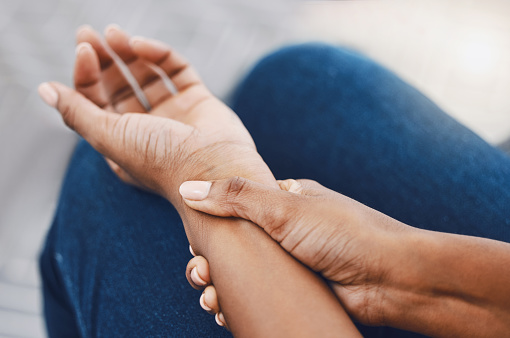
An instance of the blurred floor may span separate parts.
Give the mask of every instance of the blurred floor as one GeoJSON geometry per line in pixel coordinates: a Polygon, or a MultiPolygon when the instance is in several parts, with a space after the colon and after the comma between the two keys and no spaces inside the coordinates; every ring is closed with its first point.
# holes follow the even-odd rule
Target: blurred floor
{"type": "Polygon", "coordinates": [[[289,0],[258,1],[254,0],[196,0],[192,1],[164,0],[141,1],[131,0],[94,0],[83,2],[76,0],[16,1],[0,0],[0,156],[3,164],[0,168],[0,337],[44,337],[36,260],[43,237],[50,223],[63,174],[76,137],[63,126],[57,114],[42,104],[35,91],[37,84],[48,79],[55,79],[70,84],[74,47],[74,29],[86,22],[98,29],[113,21],[132,33],[159,38],[173,45],[193,62],[210,88],[221,97],[226,97],[236,80],[260,55],[281,44],[312,39],[346,45],[363,52],[390,68],[423,91],[441,106],[493,144],[510,135],[510,57],[510,21],[510,3],[504,0],[489,0],[482,2],[463,0],[330,1],[317,1],[302,3],[289,0]]]}

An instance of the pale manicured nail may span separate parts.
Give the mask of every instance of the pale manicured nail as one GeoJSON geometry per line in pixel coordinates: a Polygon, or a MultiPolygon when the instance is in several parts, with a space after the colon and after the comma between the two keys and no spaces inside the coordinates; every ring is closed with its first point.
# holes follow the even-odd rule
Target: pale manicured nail
{"type": "Polygon", "coordinates": [[[220,311],[219,313],[216,313],[215,317],[216,323],[220,326],[225,326],[225,320],[223,315],[220,311]]]}
{"type": "Polygon", "coordinates": [[[196,255],[191,246],[192,245],[189,245],[189,249],[190,253],[194,256],[196,256],[196,255]]]}
{"type": "Polygon", "coordinates": [[[190,276],[191,274],[191,278],[194,283],[199,286],[203,286],[207,284],[207,282],[205,281],[199,276],[198,271],[196,265],[192,270],[190,276]]]}
{"type": "Polygon", "coordinates": [[[58,100],[58,94],[56,90],[48,83],[43,83],[39,85],[38,89],[38,93],[45,103],[54,108],[56,108],[56,107],[58,100]]]}
{"type": "Polygon", "coordinates": [[[163,43],[157,40],[149,39],[139,36],[135,36],[131,38],[129,42],[132,47],[136,44],[140,43],[144,43],[149,46],[160,51],[167,51],[168,47],[163,43]]]}
{"type": "Polygon", "coordinates": [[[201,297],[200,298],[200,305],[203,309],[207,311],[211,311],[213,309],[209,307],[205,304],[204,297],[205,299],[205,293],[202,293],[201,297]]]}
{"type": "Polygon", "coordinates": [[[116,31],[121,30],[120,26],[117,24],[112,23],[112,24],[107,25],[104,31],[105,36],[106,35],[110,33],[111,31],[118,30],[116,31]]]}
{"type": "Polygon", "coordinates": [[[92,49],[92,46],[87,42],[80,42],[76,47],[75,51],[76,55],[77,55],[88,49],[92,49]]]}
{"type": "Polygon", "coordinates": [[[93,29],[90,25],[86,24],[79,26],[76,31],[76,34],[79,35],[84,31],[87,30],[91,30],[93,29]]]}
{"type": "Polygon", "coordinates": [[[182,183],[179,189],[181,196],[185,199],[199,201],[204,200],[208,196],[212,183],[207,181],[189,181],[182,183]]]}
{"type": "Polygon", "coordinates": [[[135,36],[131,38],[130,37],[129,43],[132,47],[133,46],[138,43],[140,43],[146,41],[148,41],[143,37],[139,36],[135,36]]]}

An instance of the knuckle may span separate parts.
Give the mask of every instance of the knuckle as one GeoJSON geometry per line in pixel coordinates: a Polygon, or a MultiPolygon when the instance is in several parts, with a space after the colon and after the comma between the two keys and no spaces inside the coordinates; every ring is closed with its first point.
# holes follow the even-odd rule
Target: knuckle
{"type": "Polygon", "coordinates": [[[228,196],[230,196],[237,197],[241,192],[246,184],[246,179],[243,178],[238,176],[236,176],[229,179],[226,192],[228,196]]]}
{"type": "Polygon", "coordinates": [[[302,211],[307,206],[302,204],[302,199],[297,196],[289,196],[289,197],[280,199],[279,201],[276,201],[271,211],[267,210],[265,212],[265,230],[272,238],[281,243],[297,225],[300,220],[302,211]]]}
{"type": "Polygon", "coordinates": [[[288,214],[294,212],[289,208],[283,208],[277,207],[270,212],[264,212],[265,217],[264,228],[269,235],[274,239],[280,242],[284,236],[286,232],[286,224],[288,224],[287,219],[289,218],[288,214]]]}
{"type": "Polygon", "coordinates": [[[233,177],[228,180],[225,192],[225,201],[227,205],[235,205],[237,202],[240,196],[243,192],[245,189],[247,183],[246,179],[238,176],[234,176],[236,177],[233,177]]]}

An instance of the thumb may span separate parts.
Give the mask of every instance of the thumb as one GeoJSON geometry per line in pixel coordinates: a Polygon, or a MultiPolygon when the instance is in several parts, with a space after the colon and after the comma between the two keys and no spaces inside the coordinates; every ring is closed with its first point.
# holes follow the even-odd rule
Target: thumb
{"type": "Polygon", "coordinates": [[[193,209],[217,216],[226,217],[238,217],[249,220],[263,228],[270,235],[286,224],[294,217],[300,209],[306,197],[298,194],[274,188],[239,177],[235,177],[227,179],[214,181],[189,181],[181,184],[179,191],[186,204],[193,209]]]}
{"type": "Polygon", "coordinates": [[[78,133],[100,152],[107,156],[112,151],[109,149],[111,134],[109,131],[111,128],[120,117],[120,115],[103,110],[75,90],[56,82],[44,83],[38,87],[39,96],[49,105],[57,109],[60,113],[66,125],[78,133]]]}

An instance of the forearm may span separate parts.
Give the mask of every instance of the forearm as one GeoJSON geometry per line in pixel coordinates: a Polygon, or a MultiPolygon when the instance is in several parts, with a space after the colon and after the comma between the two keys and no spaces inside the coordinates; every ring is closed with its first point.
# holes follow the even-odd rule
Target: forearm
{"type": "Polygon", "coordinates": [[[406,266],[408,271],[400,271],[401,277],[388,292],[392,295],[387,324],[433,336],[499,336],[508,335],[510,331],[510,260],[510,244],[479,238],[418,230],[412,232],[406,237],[404,246],[407,253],[402,252],[399,259],[401,266],[406,266]]]}
{"type": "Polygon", "coordinates": [[[354,326],[327,285],[312,272],[283,251],[277,243],[267,237],[263,230],[246,221],[239,220],[207,219],[207,226],[216,228],[209,235],[207,247],[204,253],[210,264],[211,276],[218,293],[219,301],[230,328],[236,336],[287,337],[337,336],[341,334],[346,337],[357,336],[354,326]]]}
{"type": "MultiPolygon", "coordinates": [[[[218,294],[221,307],[231,330],[237,336],[336,336],[340,334],[347,337],[360,335],[334,295],[324,281],[289,255],[259,227],[245,220],[215,217],[192,210],[181,201],[180,197],[171,194],[169,198],[181,214],[189,240],[196,253],[205,256],[209,261],[211,276],[218,294]]],[[[238,169],[228,173],[209,173],[191,177],[206,179],[229,177],[233,174],[252,177],[267,184],[277,184],[269,171],[254,176],[249,170],[238,169]]]]}

